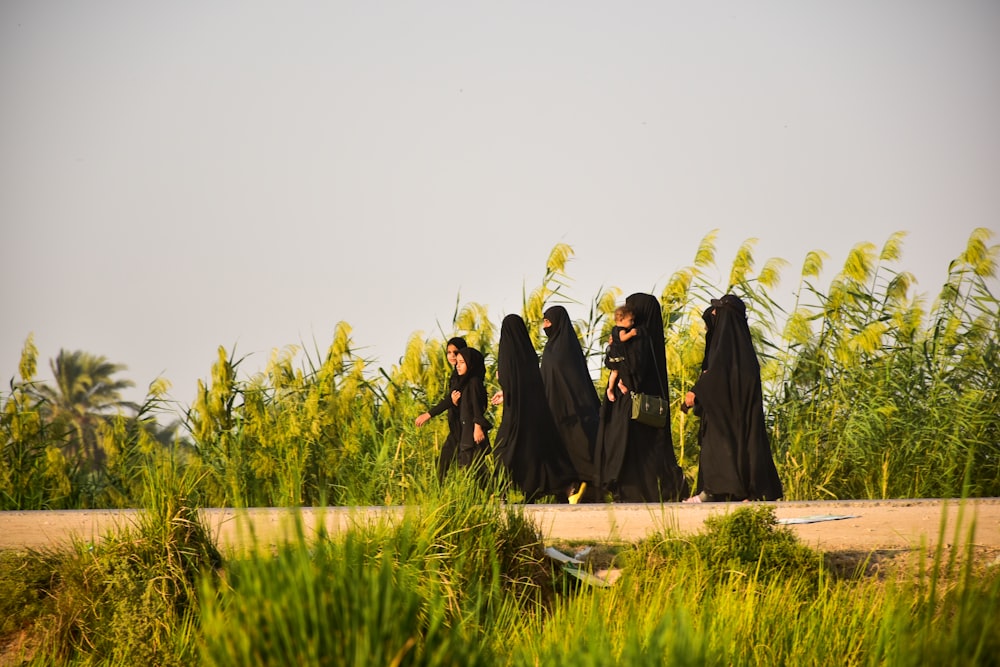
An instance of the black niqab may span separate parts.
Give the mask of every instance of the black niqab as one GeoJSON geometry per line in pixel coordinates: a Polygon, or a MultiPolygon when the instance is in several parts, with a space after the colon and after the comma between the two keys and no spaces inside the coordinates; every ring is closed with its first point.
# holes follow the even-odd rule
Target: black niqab
{"type": "Polygon", "coordinates": [[[632,339],[626,349],[626,358],[636,387],[628,387],[632,391],[668,398],[666,366],[665,343],[660,302],[650,294],[637,293],[629,296],[626,300],[626,304],[633,313],[635,327],[641,331],[640,336],[632,339]]]}
{"type": "Polygon", "coordinates": [[[715,305],[707,307],[703,312],[702,318],[706,326],[704,353],[701,369],[703,373],[708,367],[708,353],[713,336],[715,325],[715,314],[714,316],[715,305]]]}

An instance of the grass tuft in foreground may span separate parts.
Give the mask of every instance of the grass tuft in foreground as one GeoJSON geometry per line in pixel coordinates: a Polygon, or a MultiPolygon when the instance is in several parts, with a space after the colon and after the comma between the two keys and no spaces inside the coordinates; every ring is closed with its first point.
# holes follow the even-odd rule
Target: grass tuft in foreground
{"type": "MultiPolygon", "coordinates": [[[[518,506],[503,504],[471,479],[451,480],[434,500],[375,521],[359,521],[339,534],[307,533],[300,515],[290,538],[277,545],[231,554],[221,569],[213,546],[179,517],[198,522],[181,504],[161,503],[137,529],[110,536],[91,549],[81,544],[70,554],[3,558],[0,582],[9,583],[26,610],[15,624],[37,631],[31,664],[282,665],[508,665],[519,667],[626,665],[859,665],[990,664],[1000,652],[1000,570],[973,562],[974,520],[966,530],[959,519],[951,544],[968,544],[965,554],[944,548],[918,555],[912,570],[894,577],[870,577],[864,567],[845,577],[825,565],[825,555],[801,545],[789,530],[778,526],[770,506],[742,505],[708,522],[702,534],[682,535],[666,531],[632,545],[621,545],[614,558],[623,575],[610,587],[591,587],[567,578],[543,554],[540,533],[518,506]]],[[[949,529],[943,516],[940,538],[949,529]]]]}

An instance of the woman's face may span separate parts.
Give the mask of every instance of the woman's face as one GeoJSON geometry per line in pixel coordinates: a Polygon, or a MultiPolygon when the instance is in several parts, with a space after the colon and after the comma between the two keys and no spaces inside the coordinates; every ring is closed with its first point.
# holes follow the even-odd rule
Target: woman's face
{"type": "Polygon", "coordinates": [[[448,345],[446,351],[448,363],[454,367],[456,366],[458,348],[453,345],[448,345]]]}
{"type": "Polygon", "coordinates": [[[455,369],[459,375],[465,375],[468,368],[464,358],[459,354],[455,354],[455,369]]]}

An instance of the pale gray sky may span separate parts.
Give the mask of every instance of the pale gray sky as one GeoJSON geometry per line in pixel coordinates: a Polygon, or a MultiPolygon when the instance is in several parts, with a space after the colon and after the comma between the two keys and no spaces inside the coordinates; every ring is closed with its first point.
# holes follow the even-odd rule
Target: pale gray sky
{"type": "Polygon", "coordinates": [[[0,12],[0,377],[6,390],[27,334],[35,333],[43,380],[58,349],[82,349],[124,364],[141,390],[161,373],[173,383],[173,398],[190,404],[198,378],[207,378],[219,344],[248,356],[244,372],[262,369],[272,349],[315,340],[324,351],[338,320],[352,324],[355,343],[386,367],[396,362],[411,334],[449,323],[457,299],[487,304],[495,320],[520,308],[522,288],[539,284],[550,248],[562,241],[574,248],[571,296],[588,303],[603,285],[658,293],[673,272],[689,264],[703,235],[718,227],[721,285],[739,243],[756,236],[758,264],[775,255],[790,261],[784,280],[790,288],[809,249],[829,253],[826,285],[856,242],[884,243],[897,229],[910,231],[899,268],[917,274],[920,292],[934,296],[974,227],[1000,227],[1000,2],[946,0],[643,2],[172,2],[4,0],[0,12]]]}

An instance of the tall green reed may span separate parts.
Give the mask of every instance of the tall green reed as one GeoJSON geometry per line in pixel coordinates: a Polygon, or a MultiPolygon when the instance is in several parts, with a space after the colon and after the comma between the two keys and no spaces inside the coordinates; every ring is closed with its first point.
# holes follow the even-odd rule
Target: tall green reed
{"type": "Polygon", "coordinates": [[[878,255],[870,244],[856,245],[826,295],[809,285],[806,291],[820,303],[814,311],[798,306],[795,328],[786,327],[783,373],[775,376],[776,393],[771,408],[775,433],[784,456],[786,491],[792,497],[947,497],[961,494],[964,468],[971,457],[977,464],[970,492],[976,495],[997,494],[999,453],[996,438],[1000,425],[995,340],[998,324],[998,301],[989,291],[985,278],[995,275],[997,248],[986,249],[987,230],[978,230],[970,237],[968,249],[952,264],[947,285],[925,319],[921,300],[911,296],[911,276],[884,266],[900,258],[901,235],[893,236],[878,255]]]}
{"type": "Polygon", "coordinates": [[[2,444],[0,458],[0,510],[64,509],[79,507],[84,475],[78,466],[73,464],[64,453],[63,446],[68,440],[68,434],[60,431],[57,424],[50,423],[45,417],[44,400],[35,389],[38,353],[33,336],[29,336],[22,349],[19,366],[19,381],[11,380],[9,394],[4,399],[0,419],[0,437],[2,444]]]}
{"type": "MultiPolygon", "coordinates": [[[[784,260],[772,257],[758,269],[754,238],[741,244],[727,272],[716,267],[716,230],[704,236],[690,265],[674,272],[661,292],[671,401],[675,408],[699,375],[704,349],[703,311],[710,299],[731,291],[746,300],[751,330],[761,362],[766,415],[786,499],[959,496],[966,466],[972,467],[969,495],[1000,495],[1000,318],[997,298],[990,290],[998,252],[987,229],[974,231],[964,252],[951,264],[947,282],[930,308],[915,292],[911,274],[899,270],[904,234],[893,234],[880,249],[868,242],[856,244],[827,288],[818,283],[827,258],[821,250],[806,254],[790,307],[775,294],[784,260]]],[[[435,462],[448,428],[443,418],[416,429],[412,420],[442,396],[451,370],[444,358],[445,339],[458,334],[487,355],[487,391],[495,390],[495,329],[484,304],[457,302],[448,330],[439,337],[413,333],[398,364],[377,368],[356,353],[349,325],[339,322],[327,348],[306,354],[304,365],[296,366],[297,346],[274,352],[265,371],[246,380],[237,376],[242,359],[220,347],[207,384],[202,381],[184,422],[187,433],[165,446],[149,427],[162,397],[154,387],[139,419],[108,419],[101,440],[114,461],[96,474],[87,474],[66,454],[57,425],[47,422],[32,386],[37,352],[29,341],[22,358],[22,378],[4,399],[0,424],[6,468],[0,472],[0,498],[8,508],[137,506],[141,467],[168,451],[198,477],[201,503],[218,506],[288,506],[334,504],[399,504],[416,501],[435,488],[435,462]]],[[[524,290],[523,314],[541,354],[540,318],[548,305],[582,306],[570,294],[572,248],[558,243],[549,254],[539,287],[524,290]]],[[[601,361],[620,287],[602,288],[574,323],[595,374],[596,387],[607,382],[601,361]]],[[[699,419],[673,409],[671,427],[677,458],[691,482],[697,476],[699,419]]],[[[499,422],[501,410],[490,408],[489,417],[499,422]]]]}

